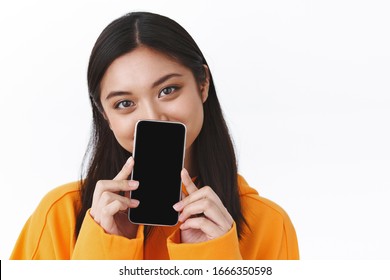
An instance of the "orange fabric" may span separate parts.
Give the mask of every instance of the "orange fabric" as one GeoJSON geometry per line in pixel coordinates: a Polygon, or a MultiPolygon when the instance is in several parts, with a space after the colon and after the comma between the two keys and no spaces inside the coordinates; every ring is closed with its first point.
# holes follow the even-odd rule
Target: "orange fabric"
{"type": "Polygon", "coordinates": [[[180,230],[178,226],[172,227],[155,227],[144,243],[144,226],[139,226],[136,238],[132,239],[108,234],[92,219],[88,211],[85,217],[77,241],[74,235],[75,227],[75,218],[80,205],[79,190],[79,182],[64,185],[53,190],[46,195],[25,225],[12,252],[11,259],[152,259],[298,259],[299,255],[297,239],[295,230],[287,214],[281,207],[267,199],[260,197],[254,189],[250,188],[245,180],[239,175],[239,186],[243,213],[251,229],[246,229],[242,238],[238,239],[235,223],[229,232],[218,238],[205,242],[193,244],[180,244],[180,230]]]}

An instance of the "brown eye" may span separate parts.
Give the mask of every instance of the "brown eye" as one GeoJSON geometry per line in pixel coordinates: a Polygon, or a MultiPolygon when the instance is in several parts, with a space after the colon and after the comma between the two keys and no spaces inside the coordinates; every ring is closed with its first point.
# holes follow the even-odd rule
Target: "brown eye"
{"type": "Polygon", "coordinates": [[[172,93],[178,88],[174,86],[169,86],[171,87],[167,87],[161,90],[160,94],[159,92],[159,97],[160,97],[171,94],[172,93]]]}
{"type": "Polygon", "coordinates": [[[134,106],[134,102],[127,100],[123,100],[125,101],[121,101],[116,104],[115,108],[123,109],[126,108],[133,106],[134,106]]]}

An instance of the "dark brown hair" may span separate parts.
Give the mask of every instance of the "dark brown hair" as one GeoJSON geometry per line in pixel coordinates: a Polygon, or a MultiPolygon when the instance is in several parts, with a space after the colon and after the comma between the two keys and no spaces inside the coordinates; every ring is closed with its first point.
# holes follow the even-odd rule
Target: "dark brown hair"
{"type": "MultiPolygon", "coordinates": [[[[93,112],[93,120],[91,137],[84,161],[84,167],[81,184],[81,194],[82,206],[77,218],[76,236],[79,232],[86,212],[91,206],[95,186],[98,180],[114,178],[131,154],[120,146],[102,114],[102,107],[100,101],[100,83],[106,70],[114,60],[142,45],[156,50],[173,58],[186,67],[191,70],[197,82],[201,84],[205,81],[207,74],[204,67],[207,63],[201,51],[193,39],[184,28],[174,21],[164,16],[145,12],[136,12],[125,15],[114,21],[105,28],[97,40],[91,54],[87,73],[89,94],[93,112]]],[[[209,73],[209,88],[208,97],[203,106],[204,114],[204,122],[200,133],[193,144],[193,163],[198,171],[196,184],[201,187],[207,185],[211,187],[219,197],[237,224],[237,231],[241,237],[245,220],[242,213],[238,189],[236,157],[228,129],[217,96],[211,73],[209,73]]]]}

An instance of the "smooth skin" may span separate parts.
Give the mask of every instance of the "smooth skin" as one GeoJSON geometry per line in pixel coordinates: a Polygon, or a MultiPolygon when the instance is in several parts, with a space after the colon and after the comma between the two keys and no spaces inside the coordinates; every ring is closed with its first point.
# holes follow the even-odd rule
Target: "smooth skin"
{"type": "MultiPolygon", "coordinates": [[[[198,189],[191,179],[191,174],[196,177],[197,171],[192,165],[192,145],[199,134],[203,124],[203,103],[208,99],[209,79],[200,85],[196,81],[191,70],[166,55],[146,47],[138,48],[116,59],[108,68],[101,82],[101,94],[100,99],[104,112],[104,116],[120,145],[129,152],[133,152],[134,134],[135,123],[141,119],[147,119],[169,121],[178,121],[183,123],[187,126],[185,167],[181,173],[182,181],[188,193],[181,201],[173,205],[174,209],[181,213],[179,217],[182,243],[195,243],[210,240],[223,235],[229,231],[233,224],[233,220],[220,199],[209,186],[198,189]]],[[[131,200],[129,195],[121,196],[120,192],[128,193],[138,188],[138,182],[128,179],[135,162],[130,157],[114,180],[100,180],[96,186],[90,213],[93,218],[107,233],[123,236],[130,238],[135,238],[138,226],[128,221],[126,212],[128,208],[135,208],[143,201],[131,200]]],[[[207,65],[204,70],[208,73],[207,65]]]]}
{"type": "Polygon", "coordinates": [[[182,223],[180,227],[181,231],[181,239],[182,243],[197,243],[213,239],[223,235],[229,231],[233,223],[233,219],[218,197],[212,189],[208,186],[198,189],[191,179],[191,178],[186,169],[183,169],[181,173],[182,182],[184,184],[189,195],[173,206],[175,210],[181,212],[178,220],[182,223]]]}
{"type": "Polygon", "coordinates": [[[98,224],[108,233],[123,236],[130,238],[135,238],[138,226],[129,222],[128,220],[127,211],[128,208],[135,208],[139,205],[139,201],[134,199],[129,199],[129,193],[138,188],[139,182],[132,180],[127,180],[134,166],[134,161],[131,156],[120,171],[113,180],[101,180],[97,182],[93,196],[92,206],[90,212],[91,215],[98,224]],[[120,195],[119,192],[125,192],[124,196],[120,195]]]}

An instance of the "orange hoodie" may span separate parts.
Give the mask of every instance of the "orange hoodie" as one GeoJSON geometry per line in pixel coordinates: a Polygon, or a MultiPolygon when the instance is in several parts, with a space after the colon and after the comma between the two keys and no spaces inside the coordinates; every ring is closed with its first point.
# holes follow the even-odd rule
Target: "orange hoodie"
{"type": "Polygon", "coordinates": [[[244,234],[240,240],[237,235],[235,223],[228,233],[218,238],[205,242],[190,244],[180,243],[180,230],[178,226],[172,227],[154,227],[145,243],[143,226],[139,226],[136,238],[130,239],[120,236],[107,234],[91,217],[88,211],[84,219],[78,238],[74,236],[77,211],[80,206],[80,199],[79,182],[70,183],[54,189],[45,196],[23,228],[12,253],[11,259],[132,259],[136,260],[145,259],[299,259],[299,254],[296,233],[287,213],[279,206],[271,201],[259,196],[257,192],[249,186],[242,176],[238,176],[239,188],[243,213],[251,230],[245,229],[244,234]]]}

